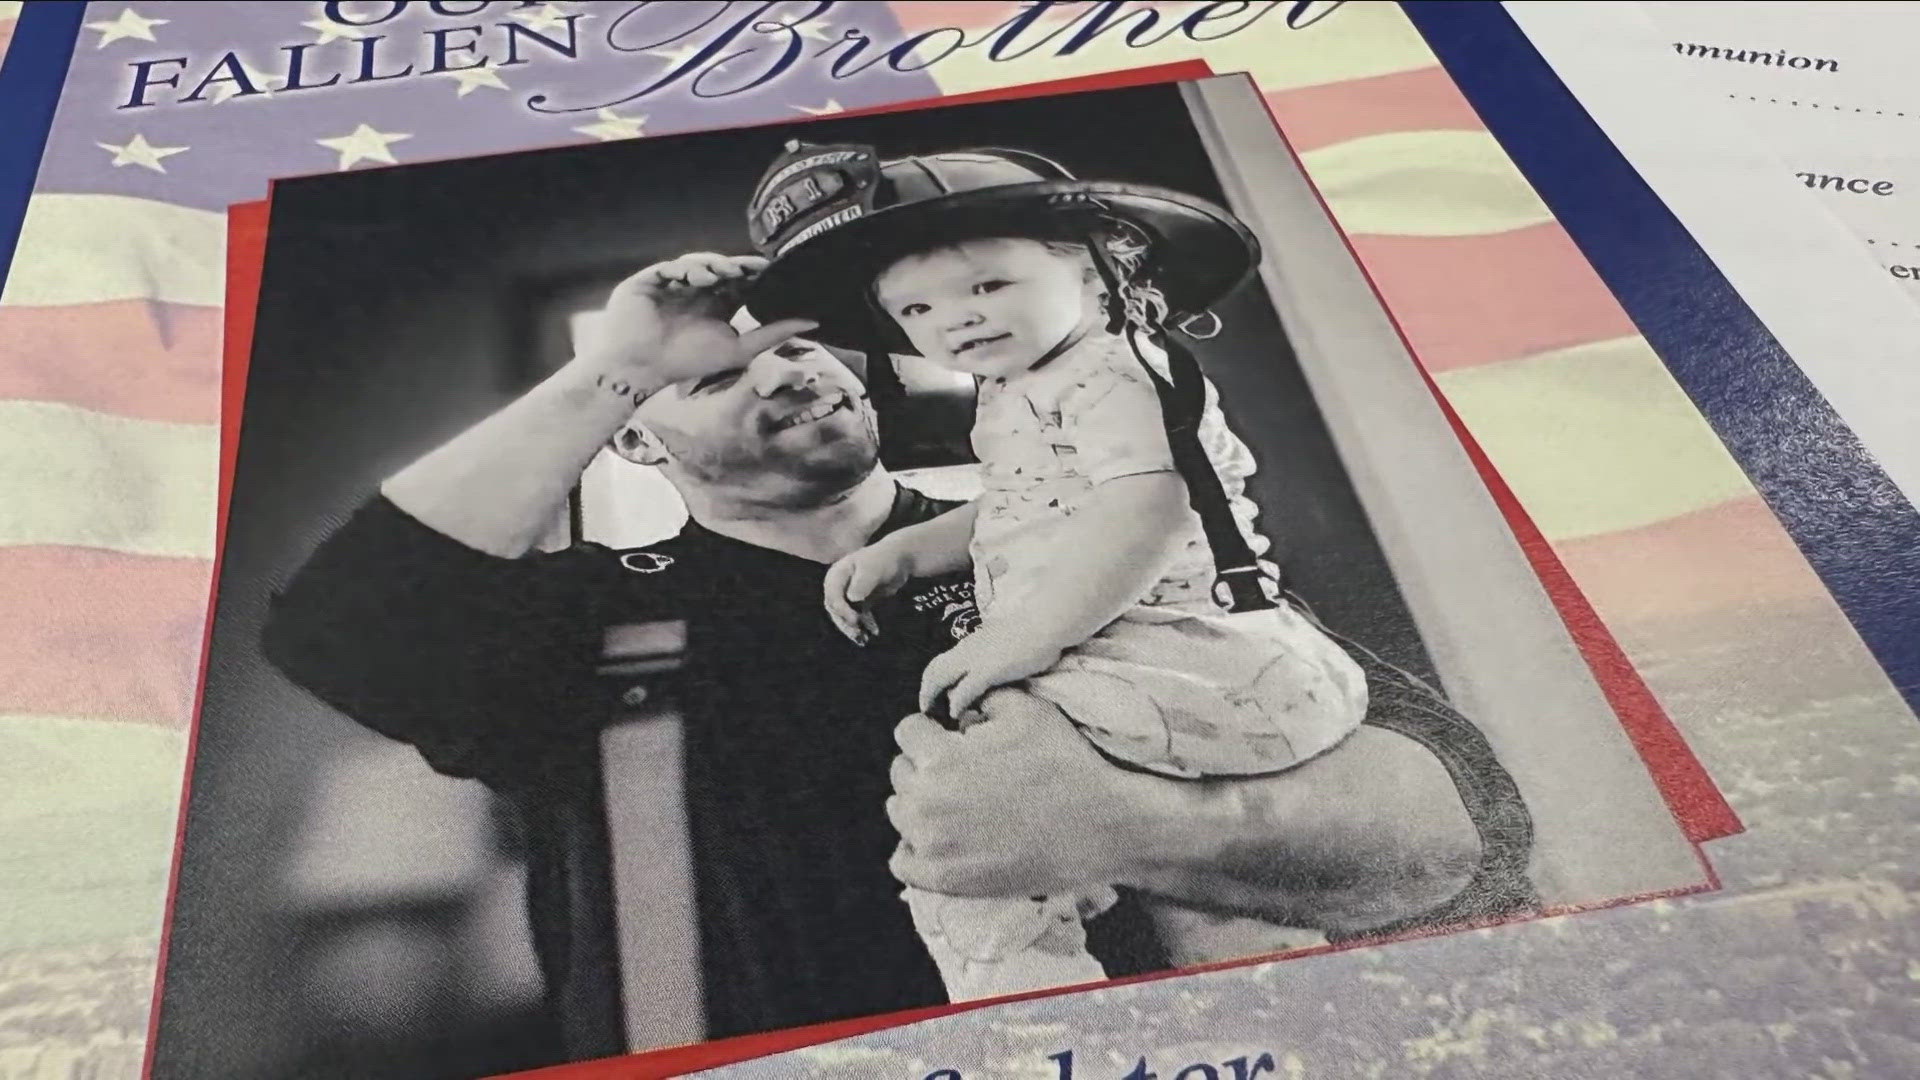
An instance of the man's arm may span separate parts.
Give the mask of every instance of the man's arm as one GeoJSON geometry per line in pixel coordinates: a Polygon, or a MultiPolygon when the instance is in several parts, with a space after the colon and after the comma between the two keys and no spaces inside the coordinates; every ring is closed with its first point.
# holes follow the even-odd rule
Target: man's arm
{"type": "Polygon", "coordinates": [[[760,258],[695,254],[646,268],[614,287],[606,308],[606,330],[601,339],[531,391],[392,477],[381,490],[394,504],[425,525],[476,550],[511,559],[526,554],[547,531],[585,468],[648,396],[677,381],[740,365],[813,324],[791,319],[737,335],[727,323],[739,286],[765,266],[760,258]]]}
{"type": "Polygon", "coordinates": [[[475,550],[507,559],[527,554],[552,525],[567,496],[591,460],[627,421],[641,400],[661,388],[662,383],[639,368],[627,373],[598,354],[578,356],[534,389],[393,476],[382,486],[383,495],[424,525],[475,550]]]}
{"type": "Polygon", "coordinates": [[[486,554],[440,534],[384,499],[374,499],[323,541],[289,581],[271,597],[260,644],[265,655],[289,680],[371,730],[414,746],[436,770],[504,784],[538,766],[544,749],[595,717],[593,667],[602,636],[590,607],[595,566],[587,552],[509,560],[486,554]]]}
{"type": "Polygon", "coordinates": [[[617,286],[609,303],[608,336],[538,387],[393,477],[377,498],[325,540],[272,601],[261,641],[266,656],[291,680],[365,726],[414,745],[440,771],[507,784],[537,769],[546,751],[603,718],[604,690],[592,676],[603,630],[596,611],[607,555],[589,548],[531,557],[532,544],[549,527],[588,460],[632,415],[636,400],[693,372],[743,364],[742,351],[789,335],[798,324],[776,324],[742,337],[725,323],[730,283],[749,277],[760,261],[696,255],[652,266],[617,286]]]}
{"type": "Polygon", "coordinates": [[[918,715],[903,721],[897,732],[903,753],[893,768],[896,793],[887,810],[904,840],[892,866],[901,881],[934,891],[981,896],[1047,894],[1104,883],[1128,885],[1192,905],[1327,931],[1361,931],[1423,913],[1464,889],[1481,854],[1478,836],[1443,765],[1415,742],[1388,731],[1363,727],[1331,752],[1279,775],[1241,780],[1177,781],[1116,768],[1060,720],[1006,715],[957,735],[918,715]]]}
{"type": "Polygon", "coordinates": [[[1427,749],[1399,734],[1363,726],[1337,749],[1296,769],[1269,777],[1190,784],[1151,777],[1155,790],[1139,793],[1141,815],[1117,839],[1144,845],[1128,861],[1124,883],[1184,902],[1327,931],[1356,932],[1415,916],[1449,901],[1468,884],[1481,854],[1480,840],[1448,773],[1427,749]]]}

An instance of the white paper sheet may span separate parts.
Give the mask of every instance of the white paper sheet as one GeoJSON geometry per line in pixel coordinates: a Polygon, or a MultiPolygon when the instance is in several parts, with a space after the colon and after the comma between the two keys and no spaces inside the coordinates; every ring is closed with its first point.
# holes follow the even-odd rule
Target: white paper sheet
{"type": "MultiPolygon", "coordinates": [[[[1622,153],[1685,226],[1911,502],[1920,502],[1920,308],[1919,295],[1878,261],[1835,203],[1848,196],[1811,190],[1795,177],[1787,159],[1814,161],[1825,145],[1844,146],[1856,121],[1836,115],[1827,143],[1817,143],[1800,129],[1756,121],[1755,104],[1730,100],[1720,88],[1718,67],[1738,63],[1684,56],[1671,47],[1674,34],[1635,4],[1509,0],[1505,8],[1622,153]]],[[[1796,17],[1815,24],[1827,9],[1855,9],[1852,36],[1900,38],[1902,22],[1877,23],[1868,9],[1908,19],[1920,4],[1727,4],[1725,37],[1758,43],[1764,35],[1743,25],[1741,9],[1799,9],[1796,17]]],[[[1847,160],[1823,159],[1822,171],[1863,168],[1873,147],[1862,146],[1847,160]]],[[[1794,43],[1790,55],[1815,55],[1841,46],[1794,43]]],[[[1895,177],[1910,206],[1920,204],[1920,177],[1910,191],[1895,177]]],[[[1888,143],[1886,161],[1903,149],[1911,158],[1914,148],[1888,143]]],[[[1775,65],[1775,78],[1810,73],[1775,65]]],[[[1920,141],[1920,120],[1893,117],[1907,123],[1920,141]]],[[[1857,52],[1839,57],[1844,72],[1857,52]]]]}
{"type": "Polygon", "coordinates": [[[1810,189],[1866,243],[1890,275],[1920,301],[1920,79],[1915,79],[1916,48],[1920,48],[1920,3],[1840,0],[1813,2],[1654,0],[1643,5],[1653,21],[1670,39],[1669,46],[1738,111],[1782,159],[1795,178],[1810,189]]]}

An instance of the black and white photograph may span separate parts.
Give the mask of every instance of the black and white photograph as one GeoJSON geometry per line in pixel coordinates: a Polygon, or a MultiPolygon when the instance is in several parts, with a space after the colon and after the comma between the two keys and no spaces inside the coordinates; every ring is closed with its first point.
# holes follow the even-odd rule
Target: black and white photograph
{"type": "Polygon", "coordinates": [[[1470,928],[1704,888],[1710,881],[1502,513],[1255,90],[1238,76],[846,116],[282,180],[272,195],[235,467],[156,1032],[153,1076],[464,1077],[1470,928]]]}

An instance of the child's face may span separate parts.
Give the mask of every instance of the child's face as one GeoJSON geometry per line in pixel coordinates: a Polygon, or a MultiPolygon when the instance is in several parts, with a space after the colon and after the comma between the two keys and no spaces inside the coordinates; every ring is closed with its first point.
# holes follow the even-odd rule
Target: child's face
{"type": "Polygon", "coordinates": [[[1037,241],[1012,237],[966,241],[903,258],[883,271],[876,282],[876,299],[922,355],[948,368],[978,376],[1007,377],[1027,370],[1068,337],[1099,305],[1092,263],[1084,256],[1058,252],[1037,241]]]}

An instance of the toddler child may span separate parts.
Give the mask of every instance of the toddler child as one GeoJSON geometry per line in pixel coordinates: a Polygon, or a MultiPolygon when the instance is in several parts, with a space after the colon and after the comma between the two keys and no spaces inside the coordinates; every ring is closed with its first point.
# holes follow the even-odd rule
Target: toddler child
{"type": "MultiPolygon", "coordinates": [[[[866,242],[842,247],[839,274],[892,352],[913,352],[978,381],[972,448],[982,465],[983,494],[942,517],[898,531],[838,561],[825,576],[825,607],[844,633],[861,642],[880,632],[866,606],[913,578],[972,569],[981,626],[927,666],[920,707],[968,723],[1019,709],[1055,709],[1118,766],[1183,778],[1260,775],[1290,768],[1330,748],[1360,724],[1368,702],[1364,676],[1343,650],[1268,586],[1256,604],[1226,593],[1210,543],[1163,411],[1162,393],[1173,380],[1162,332],[1170,317],[1206,307],[1179,274],[1206,252],[1156,250],[1156,245],[1227,248],[1218,232],[1227,228],[1249,266],[1252,240],[1217,207],[1165,190],[1072,181],[1057,165],[1016,152],[991,151],[908,158],[802,189],[791,213],[806,213],[804,195],[868,188],[870,202],[893,198],[893,207],[852,215],[866,242]],[[936,181],[926,198],[911,199],[917,175],[936,181]],[[1196,214],[1220,223],[1199,235],[1196,214]]],[[[906,900],[954,1001],[1101,980],[1106,974],[1086,950],[1083,920],[1113,902],[1110,887],[1075,895],[1002,899],[960,898],[907,889],[906,900]]],[[[1205,383],[1196,439],[1237,534],[1256,557],[1267,549],[1243,486],[1254,464],[1205,383]]],[[[825,252],[833,225],[787,248],[825,252]]],[[[760,288],[779,289],[777,255],[760,288]]],[[[757,204],[777,194],[779,164],[757,204]]],[[[830,271],[815,266],[809,288],[817,292],[830,271]]],[[[1216,265],[1189,277],[1225,277],[1216,265]]]]}

